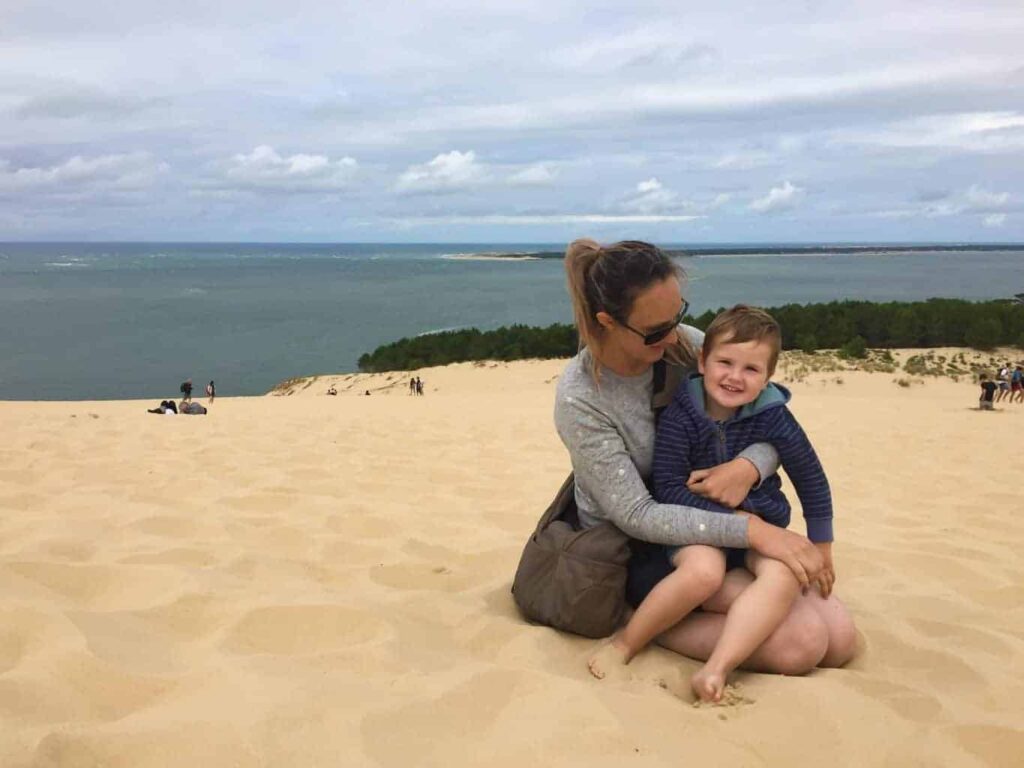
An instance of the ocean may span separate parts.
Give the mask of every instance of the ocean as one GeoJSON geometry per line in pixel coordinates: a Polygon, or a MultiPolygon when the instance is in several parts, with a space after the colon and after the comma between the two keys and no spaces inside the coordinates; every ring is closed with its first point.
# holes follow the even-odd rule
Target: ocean
{"type": "MultiPolygon", "coordinates": [[[[160,399],[177,396],[179,382],[191,376],[199,393],[212,378],[220,395],[260,395],[288,377],[356,370],[358,356],[384,343],[429,332],[470,327],[489,329],[516,323],[541,325],[572,320],[559,259],[473,259],[474,254],[558,252],[565,244],[162,244],[0,243],[0,400],[160,399]]],[[[1024,250],[1017,247],[958,250],[893,251],[871,248],[849,252],[823,247],[809,251],[773,244],[754,253],[727,246],[679,260],[690,277],[687,292],[693,314],[743,301],[764,306],[849,299],[884,301],[950,297],[976,300],[1006,298],[1024,290],[1024,250]]]]}

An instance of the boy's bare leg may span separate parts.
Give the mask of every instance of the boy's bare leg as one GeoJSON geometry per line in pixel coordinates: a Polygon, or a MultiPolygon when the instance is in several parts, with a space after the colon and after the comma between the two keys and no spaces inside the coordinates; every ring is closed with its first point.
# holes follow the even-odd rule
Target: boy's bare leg
{"type": "Polygon", "coordinates": [[[626,664],[656,637],[677,623],[685,616],[718,591],[721,586],[725,571],[725,555],[720,549],[704,545],[691,545],[680,549],[672,559],[676,569],[655,586],[632,615],[625,628],[613,636],[610,642],[587,662],[594,677],[604,678],[612,665],[626,664]]]}
{"type": "Polygon", "coordinates": [[[800,591],[799,583],[785,564],[750,551],[747,554],[747,567],[755,576],[755,581],[736,598],[729,610],[721,636],[708,661],[691,679],[691,684],[698,697],[705,701],[719,701],[723,694],[728,674],[746,660],[776,629],[789,612],[800,591]]]}

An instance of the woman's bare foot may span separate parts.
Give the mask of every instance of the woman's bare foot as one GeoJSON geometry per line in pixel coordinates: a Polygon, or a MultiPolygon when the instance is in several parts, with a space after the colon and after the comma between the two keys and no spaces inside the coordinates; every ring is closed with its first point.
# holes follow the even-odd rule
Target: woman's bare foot
{"type": "Polygon", "coordinates": [[[591,674],[598,679],[603,679],[609,675],[614,675],[628,664],[633,655],[622,642],[620,637],[616,635],[608,642],[603,645],[588,661],[588,667],[591,674]]]}
{"type": "Polygon", "coordinates": [[[706,664],[691,677],[691,686],[694,692],[701,701],[716,703],[721,701],[726,683],[726,675],[715,670],[710,670],[706,664]]]}

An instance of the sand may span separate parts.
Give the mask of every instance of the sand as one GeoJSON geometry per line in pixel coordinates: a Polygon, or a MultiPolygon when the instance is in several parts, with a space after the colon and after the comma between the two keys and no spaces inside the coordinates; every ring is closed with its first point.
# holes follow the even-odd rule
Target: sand
{"type": "Polygon", "coordinates": [[[597,681],[585,669],[595,642],[523,623],[508,591],[523,540],[569,468],[551,421],[554,382],[563,361],[455,366],[418,372],[428,386],[425,398],[406,395],[408,375],[323,377],[285,387],[293,396],[218,399],[207,417],[149,415],[147,402],[0,403],[0,767],[27,766],[565,766],[1019,766],[1024,764],[1024,618],[1022,405],[985,413],[974,410],[976,384],[940,379],[899,387],[896,374],[816,373],[793,385],[795,409],[828,468],[837,505],[837,590],[856,617],[864,649],[850,667],[797,678],[740,673],[730,707],[697,708],[689,701],[685,681],[697,664],[657,648],[641,655],[622,679],[597,681]],[[333,381],[341,394],[323,395],[333,381]]]}

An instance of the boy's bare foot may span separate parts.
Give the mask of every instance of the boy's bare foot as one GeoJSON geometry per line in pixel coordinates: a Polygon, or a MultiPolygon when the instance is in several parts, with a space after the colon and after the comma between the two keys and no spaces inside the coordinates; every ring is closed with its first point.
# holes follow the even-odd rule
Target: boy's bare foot
{"type": "Polygon", "coordinates": [[[701,701],[717,703],[721,701],[726,682],[726,675],[709,669],[706,664],[691,677],[691,685],[694,692],[701,701]]]}
{"type": "Polygon", "coordinates": [[[595,678],[602,679],[609,675],[614,675],[625,667],[631,659],[631,654],[616,635],[601,647],[588,661],[588,669],[595,678]]]}

